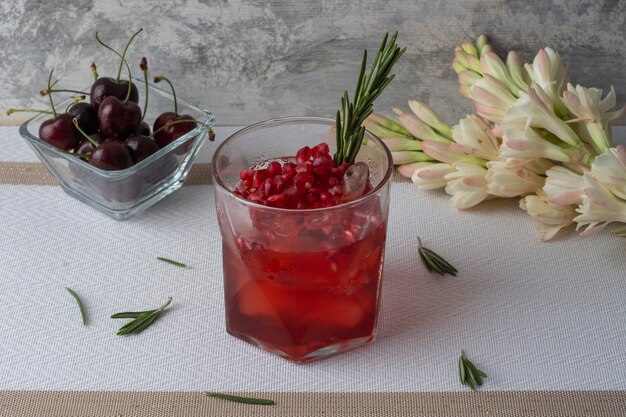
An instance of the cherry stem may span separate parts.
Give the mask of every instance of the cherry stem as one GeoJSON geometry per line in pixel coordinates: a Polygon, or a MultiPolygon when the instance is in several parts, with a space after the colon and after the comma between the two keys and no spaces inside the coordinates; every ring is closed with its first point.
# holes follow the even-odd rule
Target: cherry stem
{"type": "Polygon", "coordinates": [[[75,96],[73,97],[73,101],[70,103],[68,105],[65,110],[65,114],[66,113],[68,112],[70,107],[75,104],[84,100],[87,97],[84,95],[80,96],[75,96]]]}
{"type": "Polygon", "coordinates": [[[132,42],[139,33],[143,31],[143,28],[140,28],[138,31],[133,34],[127,43],[124,50],[122,56],[121,54],[122,62],[121,61],[120,64],[118,71],[117,79],[118,83],[119,83],[123,66],[123,62],[125,62],[125,57],[129,47],[132,42]]]}
{"type": "Polygon", "coordinates": [[[83,136],[97,148],[100,145],[88,135],[79,127],[77,118],[73,118],[73,123],[77,129],[81,134],[83,136]]]}
{"type": "MultiPolygon", "coordinates": [[[[121,62],[120,66],[125,63],[128,71],[129,81],[129,85],[126,97],[123,103],[126,104],[130,96],[132,84],[131,79],[131,70],[129,65],[123,56],[117,51],[102,41],[99,36],[97,31],[95,35],[97,41],[103,46],[111,51],[121,58],[121,62]]],[[[120,80],[120,75],[118,73],[117,84],[120,80]]],[[[136,34],[132,37],[136,36],[136,34]]]]}
{"type": "Polygon", "coordinates": [[[148,83],[148,65],[146,57],[142,57],[140,64],[140,68],[142,71],[144,76],[145,90],[145,95],[144,108],[142,114],[142,122],[144,119],[147,111],[148,105],[149,88],[148,83]]]}
{"type": "MultiPolygon", "coordinates": [[[[58,117],[57,116],[52,97],[52,94],[48,94],[50,101],[53,117],[54,118],[58,117]]],[[[50,72],[47,87],[47,88],[49,92],[52,88],[52,82],[51,82],[54,69],[53,67],[50,72]]]]}
{"type": "Polygon", "coordinates": [[[51,93],[57,93],[62,92],[75,93],[81,95],[86,95],[89,93],[82,91],[67,89],[46,89],[48,88],[40,90],[40,94],[43,96],[49,95],[51,93]]]}
{"type": "Polygon", "coordinates": [[[169,85],[172,91],[173,96],[174,100],[174,113],[177,117],[178,116],[177,105],[177,98],[176,94],[175,89],[171,81],[167,78],[163,76],[158,76],[154,77],[154,82],[157,83],[161,81],[166,81],[169,85]]]}
{"type": "Polygon", "coordinates": [[[156,130],[149,137],[153,139],[155,135],[165,129],[173,125],[185,123],[188,124],[193,123],[201,126],[209,130],[209,126],[201,122],[195,120],[189,119],[184,119],[182,120],[178,120],[170,122],[156,130]]]}
{"type": "Polygon", "coordinates": [[[97,70],[96,64],[92,62],[91,67],[90,65],[91,71],[94,77],[94,81],[98,81],[97,80],[99,77],[97,70]]]}
{"type": "Polygon", "coordinates": [[[6,115],[9,116],[14,113],[21,112],[32,112],[37,113],[54,114],[50,111],[46,110],[28,109],[10,108],[6,111],[6,115]]]}

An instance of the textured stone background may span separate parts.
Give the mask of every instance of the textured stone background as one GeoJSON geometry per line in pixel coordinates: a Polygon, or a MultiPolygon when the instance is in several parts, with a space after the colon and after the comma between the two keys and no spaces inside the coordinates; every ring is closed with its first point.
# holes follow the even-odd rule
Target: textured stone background
{"type": "Polygon", "coordinates": [[[362,48],[375,50],[383,32],[400,30],[399,44],[408,46],[407,53],[398,65],[397,78],[378,102],[377,110],[388,114],[393,106],[404,106],[408,98],[415,97],[428,101],[451,121],[472,109],[456,91],[456,77],[450,66],[455,44],[487,32],[501,52],[517,49],[529,61],[538,48],[548,45],[558,50],[572,67],[572,79],[582,84],[606,88],[615,84],[619,103],[626,102],[626,1],[611,0],[595,1],[537,0],[528,1],[468,0],[430,1],[373,0],[261,1],[181,0],[175,1],[143,0],[135,2],[83,0],[52,2],[41,0],[0,1],[0,106],[32,105],[38,90],[45,85],[48,70],[54,66],[64,85],[80,87],[90,82],[89,64],[95,60],[102,73],[112,75],[117,65],[116,57],[95,43],[94,34],[96,30],[113,45],[120,48],[132,31],[143,26],[144,31],[131,49],[130,60],[135,69],[142,54],[149,58],[153,75],[161,73],[175,80],[180,96],[214,111],[222,124],[242,124],[277,116],[294,115],[332,115],[338,107],[339,96],[345,88],[353,89],[362,48]]]}

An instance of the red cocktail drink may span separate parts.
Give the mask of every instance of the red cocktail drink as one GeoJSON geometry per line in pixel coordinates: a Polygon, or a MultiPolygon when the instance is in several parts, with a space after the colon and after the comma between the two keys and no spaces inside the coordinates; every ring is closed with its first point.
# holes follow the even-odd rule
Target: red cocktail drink
{"type": "MultiPolygon", "coordinates": [[[[346,202],[337,195],[336,202],[321,206],[321,200],[331,201],[331,197],[319,197],[329,190],[319,185],[327,181],[334,185],[336,181],[317,175],[314,183],[305,185],[305,192],[290,191],[287,184],[282,190],[310,203],[309,207],[299,209],[268,206],[266,194],[263,201],[249,201],[250,191],[257,192],[251,181],[246,193],[241,191],[244,174],[235,175],[253,166],[268,167],[270,161],[284,161],[290,147],[294,155],[301,144],[315,145],[331,133],[332,120],[312,118],[296,118],[271,121],[239,133],[228,139],[218,150],[213,161],[216,203],[222,238],[225,302],[227,332],[290,360],[307,361],[363,345],[373,340],[378,315],[389,197],[389,179],[392,166],[387,150],[377,138],[370,136],[360,152],[360,159],[370,167],[369,193],[346,202]],[[253,156],[237,155],[234,151],[264,145],[263,138],[276,148],[261,154],[271,156],[264,162],[253,156]],[[278,130],[298,129],[300,140],[287,146],[276,139],[278,130]],[[319,186],[318,196],[308,197],[319,186]]],[[[276,180],[285,173],[282,169],[276,180]]],[[[268,194],[281,194],[276,190],[268,194]]],[[[278,203],[279,198],[269,199],[278,203]]]]}

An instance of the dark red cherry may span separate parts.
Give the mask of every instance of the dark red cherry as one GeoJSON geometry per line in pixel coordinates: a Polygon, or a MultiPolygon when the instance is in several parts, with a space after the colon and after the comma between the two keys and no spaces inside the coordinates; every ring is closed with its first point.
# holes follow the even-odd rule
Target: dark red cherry
{"type": "Polygon", "coordinates": [[[84,102],[80,102],[74,104],[69,108],[67,112],[74,117],[77,118],[79,127],[86,133],[89,135],[98,131],[99,127],[97,113],[92,107],[89,103],[84,102]]]}
{"type": "MultiPolygon", "coordinates": [[[[83,138],[83,141],[79,143],[77,147],[75,148],[74,153],[78,154],[93,153],[96,148],[92,142],[88,140],[83,138]]],[[[105,140],[100,133],[94,133],[89,135],[95,142],[99,144],[105,140]]]]}
{"type": "Polygon", "coordinates": [[[134,162],[137,163],[158,151],[160,148],[156,142],[152,139],[146,136],[136,134],[126,139],[125,143],[134,162]]]}
{"type": "Polygon", "coordinates": [[[114,96],[109,96],[104,99],[101,104],[98,113],[98,120],[100,129],[105,136],[110,137],[125,138],[136,132],[141,122],[141,109],[136,103],[130,102],[124,103],[114,96]]]}
{"type": "Polygon", "coordinates": [[[76,147],[82,137],[80,133],[75,127],[73,122],[74,116],[67,113],[58,114],[57,117],[44,121],[39,128],[39,138],[44,141],[60,149],[66,150],[70,150],[76,147]]]}
{"type": "Polygon", "coordinates": [[[139,126],[136,132],[134,132],[138,135],[149,136],[151,135],[151,130],[149,125],[144,121],[142,121],[139,126]]]}
{"type": "MultiPolygon", "coordinates": [[[[116,97],[121,101],[125,100],[128,92],[129,85],[129,81],[125,80],[120,80],[118,83],[114,78],[108,77],[101,77],[92,84],[90,92],[91,105],[96,112],[98,112],[102,101],[107,97],[111,96],[116,97]]],[[[131,83],[131,91],[129,101],[136,103],[138,103],[139,96],[137,88],[134,84],[131,83]]]]}
{"type": "Polygon", "coordinates": [[[172,112],[165,112],[158,116],[153,125],[153,131],[156,132],[154,136],[158,144],[162,148],[173,142],[180,137],[195,128],[197,124],[194,118],[189,115],[177,115],[172,112]],[[174,122],[184,121],[185,120],[190,120],[190,123],[176,123],[164,128],[162,127],[174,122]]]}
{"type": "Polygon", "coordinates": [[[88,160],[89,163],[103,170],[118,170],[125,169],[133,165],[133,162],[130,154],[126,146],[120,141],[115,138],[108,138],[94,150],[91,156],[88,160]]]}

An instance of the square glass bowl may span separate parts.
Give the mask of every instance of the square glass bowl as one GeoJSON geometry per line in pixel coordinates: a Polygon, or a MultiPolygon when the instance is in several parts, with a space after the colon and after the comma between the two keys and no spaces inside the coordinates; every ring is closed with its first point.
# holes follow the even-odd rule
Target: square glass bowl
{"type": "MultiPolygon", "coordinates": [[[[127,219],[143,211],[180,188],[186,178],[195,157],[208,136],[207,128],[214,125],[215,120],[212,114],[178,98],[178,114],[188,114],[207,127],[200,125],[152,155],[127,169],[112,171],[102,170],[81,159],[40,140],[38,136],[39,127],[50,115],[42,114],[30,119],[20,126],[20,133],[66,193],[95,209],[117,220],[127,219]]],[[[174,99],[172,95],[149,84],[149,102],[145,120],[150,126],[160,113],[174,110],[174,99]]],[[[146,94],[144,81],[134,78],[133,82],[139,90],[140,104],[146,94]]],[[[68,100],[55,105],[57,109],[63,109],[72,101],[68,100]]]]}

